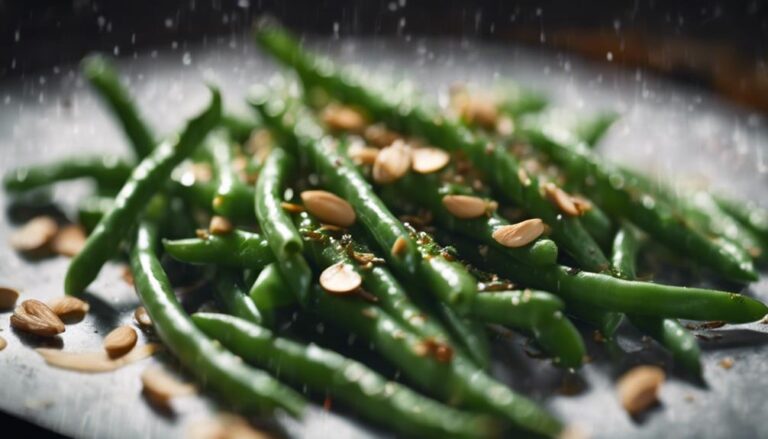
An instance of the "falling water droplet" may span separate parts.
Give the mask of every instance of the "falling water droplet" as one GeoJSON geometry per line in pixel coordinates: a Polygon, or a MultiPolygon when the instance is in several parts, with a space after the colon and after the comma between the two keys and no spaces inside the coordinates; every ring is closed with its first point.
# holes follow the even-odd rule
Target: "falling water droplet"
{"type": "Polygon", "coordinates": [[[191,54],[189,52],[185,52],[182,57],[182,61],[183,65],[187,66],[191,64],[192,60],[191,54]]]}

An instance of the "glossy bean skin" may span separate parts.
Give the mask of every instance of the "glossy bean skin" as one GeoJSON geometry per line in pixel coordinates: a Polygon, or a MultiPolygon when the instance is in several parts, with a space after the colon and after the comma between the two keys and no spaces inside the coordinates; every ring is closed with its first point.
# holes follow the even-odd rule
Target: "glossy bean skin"
{"type": "Polygon", "coordinates": [[[230,267],[260,269],[275,260],[267,242],[260,234],[238,230],[224,235],[208,235],[203,238],[191,238],[176,240],[163,240],[163,245],[167,253],[175,259],[184,262],[194,264],[216,264],[230,267]]]}
{"type": "Polygon", "coordinates": [[[619,169],[601,160],[582,145],[566,145],[556,139],[554,134],[547,132],[539,127],[534,126],[526,129],[526,136],[531,142],[565,169],[569,176],[577,181],[585,192],[608,212],[616,217],[626,218],[658,241],[685,256],[690,257],[729,279],[742,282],[750,282],[756,280],[757,276],[750,258],[745,251],[727,240],[710,238],[694,228],[680,216],[673,207],[660,198],[648,198],[637,181],[619,169]],[[588,179],[594,180],[594,184],[584,184],[588,179]]]}
{"type": "Polygon", "coordinates": [[[92,56],[85,58],[82,64],[83,73],[90,83],[99,93],[105,103],[115,115],[134,150],[136,157],[140,160],[150,155],[158,143],[149,128],[147,123],[143,120],[127,91],[122,85],[114,68],[106,59],[100,56],[92,56]]]}
{"type": "Polygon", "coordinates": [[[129,162],[116,157],[106,156],[78,156],[62,159],[45,165],[32,165],[14,169],[5,175],[3,183],[6,190],[10,192],[22,192],[47,186],[60,182],[82,178],[93,179],[100,188],[109,189],[120,188],[131,174],[132,166],[129,162]]]}
{"type": "MultiPolygon", "coordinates": [[[[630,315],[628,317],[630,322],[641,331],[654,339],[670,352],[675,362],[679,364],[687,371],[697,377],[701,377],[701,368],[700,351],[696,337],[675,319],[630,315]]],[[[615,272],[625,279],[632,280],[636,278],[636,256],[640,247],[640,241],[635,230],[625,224],[617,233],[613,246],[613,251],[611,257],[615,272]]]]}
{"type": "Polygon", "coordinates": [[[707,289],[682,287],[619,279],[606,275],[575,270],[568,267],[557,265],[550,267],[531,267],[518,264],[504,257],[491,248],[486,252],[480,252],[477,244],[464,239],[454,238],[453,243],[458,249],[460,255],[481,266],[486,267],[514,281],[558,295],[567,303],[573,302],[605,310],[639,315],[697,320],[721,320],[734,323],[741,323],[759,320],[768,312],[768,307],[756,300],[739,294],[707,289]]]}
{"type": "Polygon", "coordinates": [[[285,279],[302,302],[306,301],[312,277],[312,272],[302,254],[303,244],[299,233],[288,214],[282,207],[283,195],[288,182],[294,171],[295,166],[293,158],[280,148],[274,148],[267,158],[257,181],[255,195],[255,210],[257,219],[275,257],[277,265],[285,279]]]}
{"type": "Polygon", "coordinates": [[[152,321],[155,330],[162,341],[191,374],[224,399],[243,411],[270,412],[279,407],[294,416],[300,416],[303,412],[305,404],[304,398],[266,373],[246,366],[235,356],[210,339],[195,326],[190,318],[183,310],[155,253],[157,234],[156,226],[144,221],[139,228],[135,244],[131,252],[131,265],[136,291],[152,321]]]}
{"type": "Polygon", "coordinates": [[[219,306],[229,314],[258,325],[262,323],[262,317],[258,309],[254,303],[243,290],[238,281],[240,275],[239,270],[227,269],[219,269],[216,274],[216,278],[214,282],[214,297],[219,306]]]}
{"type": "Polygon", "coordinates": [[[271,327],[275,324],[275,313],[278,309],[296,304],[297,302],[297,295],[292,292],[283,278],[278,266],[274,262],[267,265],[259,273],[248,292],[248,295],[258,310],[262,318],[262,326],[271,327]]]}
{"type": "Polygon", "coordinates": [[[211,152],[213,165],[216,177],[216,187],[215,194],[211,202],[215,213],[222,216],[252,223],[254,219],[253,203],[245,203],[241,201],[252,195],[252,189],[240,181],[238,174],[233,165],[233,159],[232,146],[224,132],[217,132],[209,137],[209,148],[211,152]]]}
{"type": "Polygon", "coordinates": [[[221,111],[221,99],[218,91],[213,89],[213,97],[208,108],[198,116],[190,120],[182,134],[176,140],[164,142],[142,161],[117,195],[113,208],[104,216],[88,238],[83,249],[73,258],[68,268],[65,283],[65,293],[72,295],[81,294],[96,277],[104,263],[115,254],[122,241],[127,238],[134,227],[144,208],[151,198],[162,191],[174,168],[193,152],[203,140],[210,130],[218,124],[221,111]]]}
{"type": "Polygon", "coordinates": [[[561,214],[551,202],[544,197],[535,178],[520,180],[519,173],[520,168],[515,158],[502,146],[477,135],[457,121],[445,119],[436,112],[391,90],[384,93],[365,86],[361,78],[340,71],[328,60],[317,58],[303,50],[295,39],[281,28],[270,26],[257,30],[256,39],[262,48],[281,62],[294,69],[307,88],[319,87],[340,101],[363,108],[371,118],[385,123],[395,130],[423,137],[431,144],[452,151],[462,151],[477,169],[487,175],[501,199],[512,201],[525,208],[530,215],[541,218],[552,228],[552,237],[564,251],[568,252],[583,268],[599,272],[610,268],[610,264],[602,251],[576,218],[561,214]]]}
{"type": "Polygon", "coordinates": [[[351,406],[365,417],[388,426],[402,433],[420,437],[453,438],[494,437],[499,433],[491,419],[457,410],[427,398],[398,383],[389,381],[363,364],[312,344],[307,346],[275,336],[268,330],[233,317],[217,314],[197,314],[192,317],[199,328],[247,361],[266,368],[288,381],[329,395],[351,406]]]}

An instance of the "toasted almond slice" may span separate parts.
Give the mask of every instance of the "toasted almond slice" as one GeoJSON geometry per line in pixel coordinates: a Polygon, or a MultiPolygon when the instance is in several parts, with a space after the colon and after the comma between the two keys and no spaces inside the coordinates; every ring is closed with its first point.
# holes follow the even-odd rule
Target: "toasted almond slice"
{"type": "Polygon", "coordinates": [[[17,290],[11,288],[5,287],[0,287],[0,311],[10,309],[14,307],[17,300],[20,294],[17,290]]]}
{"type": "Polygon", "coordinates": [[[513,248],[520,247],[528,244],[542,235],[545,229],[545,225],[541,219],[530,219],[514,224],[501,226],[495,229],[492,235],[493,239],[503,246],[513,248]]]}
{"type": "Polygon", "coordinates": [[[402,140],[398,140],[380,151],[373,166],[372,175],[375,182],[382,184],[391,183],[401,178],[407,173],[411,166],[411,149],[402,140]]]}
{"type": "Polygon", "coordinates": [[[470,123],[476,124],[489,129],[495,129],[499,115],[499,111],[497,105],[490,96],[466,96],[460,103],[459,111],[462,118],[470,123]]]}
{"type": "Polygon", "coordinates": [[[665,380],[665,373],[661,368],[654,366],[638,366],[625,373],[619,380],[617,384],[617,389],[619,398],[624,409],[631,415],[635,415],[643,411],[648,408],[656,402],[659,389],[665,380]]]}
{"type": "Polygon", "coordinates": [[[65,331],[65,326],[61,319],[44,303],[34,299],[30,299],[22,302],[16,309],[10,320],[13,327],[19,330],[40,336],[53,336],[65,331]]]}
{"type": "Polygon", "coordinates": [[[13,248],[18,251],[28,253],[40,252],[47,246],[56,235],[59,227],[53,218],[46,216],[39,216],[34,218],[13,233],[10,238],[10,243],[13,248]]]}
{"type": "Polygon", "coordinates": [[[416,173],[427,174],[436,172],[444,168],[450,161],[450,155],[445,151],[441,149],[433,147],[420,147],[422,148],[417,148],[412,151],[412,168],[416,173]]]}
{"type": "Polygon", "coordinates": [[[151,329],[153,326],[152,320],[146,310],[143,306],[138,306],[134,312],[134,319],[140,326],[143,330],[151,329]]]}
{"type": "Polygon", "coordinates": [[[105,350],[110,358],[117,358],[122,356],[131,351],[136,344],[138,338],[135,330],[129,326],[125,325],[117,328],[112,331],[105,337],[103,345],[105,350]]]}
{"type": "Polygon", "coordinates": [[[317,190],[310,190],[301,193],[301,198],[307,210],[322,222],[342,227],[348,227],[355,223],[356,217],[355,211],[349,203],[336,195],[327,191],[317,190]]]}
{"type": "Polygon", "coordinates": [[[732,368],[735,363],[735,360],[731,357],[726,357],[721,360],[720,360],[718,364],[724,369],[728,370],[732,368]]]}
{"type": "Polygon", "coordinates": [[[330,104],[323,109],[321,116],[322,120],[331,130],[340,131],[344,131],[360,133],[364,130],[368,123],[365,117],[362,113],[351,107],[337,104],[330,104]]]}
{"type": "Polygon", "coordinates": [[[443,197],[442,202],[443,206],[454,216],[461,219],[469,219],[481,217],[487,212],[487,201],[478,197],[463,195],[447,195],[443,197]]]}
{"type": "Polygon", "coordinates": [[[130,286],[134,286],[134,279],[132,271],[129,265],[124,265],[122,270],[121,277],[121,278],[124,282],[130,286]]]}
{"type": "Polygon", "coordinates": [[[592,203],[588,199],[578,196],[571,196],[571,199],[574,204],[580,215],[582,215],[589,211],[592,207],[592,203]]]}
{"type": "Polygon", "coordinates": [[[345,295],[353,292],[361,286],[362,282],[361,276],[356,272],[352,266],[343,262],[339,262],[326,268],[321,274],[319,278],[319,282],[323,289],[332,294],[345,295]]]}
{"type": "Polygon", "coordinates": [[[384,125],[380,124],[369,125],[365,130],[363,136],[366,141],[378,147],[382,148],[390,145],[400,138],[399,134],[393,131],[388,130],[384,125]]]}
{"type": "Polygon", "coordinates": [[[71,224],[60,229],[54,238],[51,244],[52,250],[56,253],[64,256],[73,257],[84,247],[86,240],[86,234],[84,229],[79,225],[71,224]]]}
{"type": "Polygon", "coordinates": [[[570,216],[578,216],[583,213],[579,210],[570,195],[552,183],[546,183],[544,186],[544,190],[545,194],[550,201],[557,206],[560,211],[570,216]]]}
{"type": "Polygon", "coordinates": [[[211,219],[209,227],[209,232],[213,235],[225,235],[231,233],[234,229],[234,227],[230,221],[226,218],[222,216],[214,215],[211,219]]]}
{"type": "Polygon", "coordinates": [[[514,122],[512,118],[507,116],[500,116],[496,122],[495,128],[497,133],[503,136],[511,136],[515,130],[515,126],[514,122]]]}
{"type": "Polygon", "coordinates": [[[370,165],[374,164],[378,155],[380,151],[378,148],[371,147],[363,145],[359,143],[354,143],[347,151],[347,155],[355,162],[359,164],[370,165]]]}
{"type": "Polygon", "coordinates": [[[65,352],[58,349],[40,348],[36,350],[49,365],[61,368],[83,372],[93,373],[114,371],[122,367],[144,359],[149,357],[162,348],[161,344],[153,343],[146,344],[134,347],[130,352],[119,358],[111,359],[105,351],[82,353],[65,352]]]}
{"type": "Polygon", "coordinates": [[[167,372],[161,366],[151,366],[144,370],[141,375],[141,379],[144,393],[151,402],[165,409],[169,409],[169,403],[172,398],[190,395],[196,393],[196,389],[194,385],[182,382],[167,372]]]}
{"type": "Polygon", "coordinates": [[[89,310],[90,306],[87,302],[71,296],[61,296],[49,302],[49,306],[54,313],[60,318],[65,321],[73,321],[71,322],[82,320],[89,310]]]}
{"type": "Polygon", "coordinates": [[[188,429],[188,439],[273,439],[277,437],[269,433],[257,430],[245,419],[240,416],[226,413],[222,413],[214,418],[209,419],[197,420],[190,425],[188,429]]]}
{"type": "Polygon", "coordinates": [[[4,350],[7,345],[7,341],[2,337],[0,335],[0,351],[4,350]]]}
{"type": "Polygon", "coordinates": [[[396,257],[399,256],[405,252],[407,248],[407,240],[401,236],[396,239],[391,249],[391,254],[396,257]]]}
{"type": "Polygon", "coordinates": [[[298,204],[286,202],[282,202],[281,205],[282,209],[287,212],[291,214],[295,214],[303,212],[305,210],[304,207],[298,204]]]}
{"type": "Polygon", "coordinates": [[[531,184],[531,180],[526,171],[523,167],[519,167],[517,172],[518,178],[522,185],[527,187],[531,184]]]}
{"type": "Polygon", "coordinates": [[[194,178],[196,182],[206,183],[211,181],[213,177],[213,173],[210,164],[206,163],[194,163],[191,167],[191,171],[194,178]]]}

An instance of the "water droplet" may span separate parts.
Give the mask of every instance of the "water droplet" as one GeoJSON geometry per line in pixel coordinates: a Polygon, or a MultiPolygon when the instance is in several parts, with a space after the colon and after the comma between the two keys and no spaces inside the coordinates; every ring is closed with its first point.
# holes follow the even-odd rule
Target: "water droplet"
{"type": "Polygon", "coordinates": [[[246,9],[250,7],[250,1],[248,0],[238,0],[237,5],[238,7],[246,9]]]}
{"type": "Polygon", "coordinates": [[[610,51],[606,53],[606,57],[607,61],[611,62],[613,59],[613,55],[610,51]]]}
{"type": "Polygon", "coordinates": [[[178,48],[178,43],[177,41],[173,41],[171,44],[171,48],[174,50],[178,48]]]}
{"type": "Polygon", "coordinates": [[[19,42],[20,40],[20,30],[16,30],[14,34],[14,40],[15,42],[19,42]]]}
{"type": "Polygon", "coordinates": [[[106,21],[105,17],[101,16],[100,16],[98,17],[97,18],[97,24],[99,28],[103,28],[106,23],[106,21]]]}
{"type": "Polygon", "coordinates": [[[173,25],[173,19],[171,18],[166,18],[164,22],[165,27],[167,28],[171,28],[173,25]]]}
{"type": "Polygon", "coordinates": [[[183,65],[187,66],[191,64],[192,60],[191,54],[189,52],[185,52],[182,57],[182,61],[183,65]]]}
{"type": "Polygon", "coordinates": [[[120,51],[119,46],[115,46],[113,50],[114,55],[117,56],[119,55],[120,51]]]}

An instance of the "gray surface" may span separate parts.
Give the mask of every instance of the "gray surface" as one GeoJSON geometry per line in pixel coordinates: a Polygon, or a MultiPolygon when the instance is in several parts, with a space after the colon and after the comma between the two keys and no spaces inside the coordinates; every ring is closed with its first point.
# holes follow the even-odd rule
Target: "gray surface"
{"type": "MultiPolygon", "coordinates": [[[[682,178],[705,181],[720,189],[765,203],[767,125],[763,118],[730,108],[694,90],[683,90],[630,71],[597,69],[562,56],[455,41],[378,41],[352,42],[322,41],[314,45],[347,61],[360,62],[381,74],[412,78],[431,93],[458,79],[486,83],[502,77],[515,77],[523,84],[547,91],[559,104],[580,112],[609,107],[622,112],[623,119],[611,132],[603,147],[610,157],[643,168],[675,173],[682,178]]],[[[619,409],[613,389],[614,376],[630,364],[643,360],[670,362],[660,351],[632,334],[621,342],[630,355],[612,361],[602,347],[589,346],[595,361],[570,378],[541,360],[526,358],[520,337],[497,348],[496,374],[544,403],[569,423],[577,423],[596,437],[768,437],[768,409],[761,393],[768,385],[766,327],[756,324],[721,328],[722,339],[703,343],[707,388],[673,377],[662,390],[662,405],[639,422],[632,421],[619,409]],[[566,397],[558,390],[564,379],[582,386],[579,394],[566,397]],[[731,371],[719,367],[717,362],[728,355],[736,360],[731,371]]],[[[195,397],[177,401],[175,418],[160,417],[141,399],[138,375],[153,359],[109,374],[87,375],[48,368],[31,348],[37,344],[9,329],[9,312],[0,314],[0,333],[10,344],[0,355],[0,409],[70,436],[99,438],[161,437],[182,436],[189,421],[207,414],[214,408],[210,400],[195,397]]],[[[0,83],[0,173],[14,166],[87,151],[126,152],[126,141],[78,76],[76,66],[58,66],[40,75],[0,83]]],[[[250,83],[267,77],[274,69],[242,37],[213,40],[196,48],[167,48],[124,59],[120,65],[144,113],[160,133],[168,133],[207,100],[202,78],[221,84],[228,106],[244,110],[240,97],[250,83]]],[[[98,298],[90,301],[98,309],[77,325],[68,326],[61,338],[65,351],[99,350],[103,335],[120,322],[128,322],[137,301],[131,289],[120,280],[120,267],[113,265],[104,270],[92,289],[98,298]]],[[[60,295],[67,262],[63,257],[32,263],[23,260],[5,246],[0,246],[0,284],[20,288],[25,296],[45,299],[60,295]]],[[[370,428],[315,408],[303,423],[286,422],[288,430],[298,437],[366,437],[377,434],[370,428]]],[[[55,195],[70,215],[88,187],[69,183],[58,188],[55,195]]],[[[758,297],[768,300],[768,283],[762,281],[750,289],[758,297]]],[[[12,227],[7,219],[0,224],[0,235],[6,236],[12,227]]],[[[7,197],[1,194],[0,204],[7,205],[7,197]]]]}

